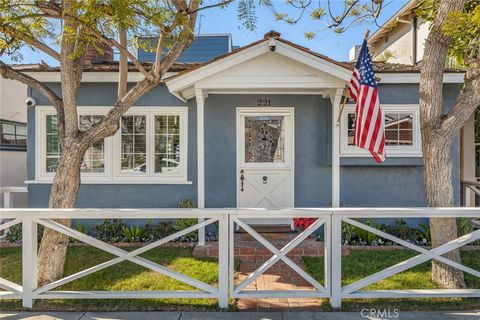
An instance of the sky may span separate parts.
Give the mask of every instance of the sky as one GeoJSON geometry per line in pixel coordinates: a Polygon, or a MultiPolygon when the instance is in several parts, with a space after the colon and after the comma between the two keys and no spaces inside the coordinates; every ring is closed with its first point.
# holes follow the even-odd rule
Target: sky
{"type": "MultiPolygon", "coordinates": [[[[262,38],[265,33],[271,30],[275,30],[281,33],[281,37],[302,46],[310,48],[310,50],[321,53],[339,61],[347,61],[349,49],[354,45],[361,44],[366,30],[369,29],[372,33],[379,28],[373,23],[365,23],[353,26],[341,34],[336,34],[319,21],[311,20],[309,11],[305,13],[302,19],[294,26],[281,21],[276,21],[271,10],[265,7],[257,6],[256,10],[257,14],[256,31],[243,30],[237,16],[237,3],[233,3],[225,9],[217,8],[202,11],[199,17],[196,32],[202,34],[229,33],[232,37],[234,46],[243,46],[262,38]],[[308,31],[313,31],[317,33],[314,40],[306,40],[303,34],[308,31]]],[[[21,50],[23,61],[13,61],[7,56],[1,56],[2,61],[9,63],[37,63],[43,60],[53,66],[59,63],[44,54],[33,51],[26,47],[21,50]]],[[[389,18],[405,4],[408,0],[386,0],[378,22],[381,24],[389,18]]],[[[286,13],[295,16],[300,12],[285,4],[286,0],[272,0],[278,12],[286,13]]],[[[334,13],[341,14],[344,0],[330,0],[334,13]]],[[[325,4],[324,0],[316,0],[317,7],[319,1],[325,4]]]]}

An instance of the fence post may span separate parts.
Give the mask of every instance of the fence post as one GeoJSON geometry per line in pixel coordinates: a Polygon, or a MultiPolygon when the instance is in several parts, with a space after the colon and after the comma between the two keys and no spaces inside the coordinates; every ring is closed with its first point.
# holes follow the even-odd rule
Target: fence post
{"type": "Polygon", "coordinates": [[[11,208],[12,206],[11,196],[11,192],[9,191],[4,191],[4,200],[3,207],[6,208],[11,208]]]}
{"type": "Polygon", "coordinates": [[[332,268],[331,253],[331,242],[332,228],[331,221],[332,223],[332,218],[331,214],[329,214],[324,225],[324,274],[325,288],[327,292],[331,295],[331,283],[332,277],[331,272],[332,268]]]}
{"type": "Polygon", "coordinates": [[[218,249],[218,265],[219,284],[218,282],[219,290],[219,299],[218,303],[220,308],[228,308],[229,292],[228,288],[229,288],[229,230],[229,215],[225,213],[220,216],[219,222],[219,226],[218,249]]]}
{"type": "MultiPolygon", "coordinates": [[[[205,246],[205,227],[202,227],[198,229],[198,246],[205,246]]],[[[205,219],[203,218],[198,218],[198,223],[200,223],[204,222],[205,219]]]]}
{"type": "Polygon", "coordinates": [[[333,308],[341,308],[341,291],[342,283],[341,285],[342,265],[342,254],[341,256],[342,244],[341,227],[342,221],[341,216],[337,216],[334,211],[332,212],[331,219],[331,235],[330,239],[331,253],[331,280],[330,284],[331,288],[331,294],[330,303],[333,308]]]}
{"type": "Polygon", "coordinates": [[[23,291],[22,295],[23,299],[22,305],[26,308],[33,308],[33,291],[37,286],[37,224],[28,217],[22,219],[22,281],[23,291]]]}

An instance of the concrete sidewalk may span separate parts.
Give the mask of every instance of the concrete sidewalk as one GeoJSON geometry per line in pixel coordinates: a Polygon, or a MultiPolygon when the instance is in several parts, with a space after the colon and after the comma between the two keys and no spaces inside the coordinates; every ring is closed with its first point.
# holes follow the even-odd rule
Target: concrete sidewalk
{"type": "Polygon", "coordinates": [[[363,320],[367,319],[372,320],[390,319],[411,320],[480,320],[480,310],[475,311],[453,312],[404,312],[398,311],[398,314],[392,311],[389,315],[385,314],[383,317],[370,317],[367,312],[359,313],[361,312],[6,312],[0,311],[0,319],[3,320],[72,320],[211,320],[316,320],[363,320]]]}

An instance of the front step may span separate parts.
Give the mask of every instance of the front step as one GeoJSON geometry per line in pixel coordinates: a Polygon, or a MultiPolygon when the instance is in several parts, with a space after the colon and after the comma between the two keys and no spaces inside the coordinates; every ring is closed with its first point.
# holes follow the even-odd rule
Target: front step
{"type": "MultiPolygon", "coordinates": [[[[250,261],[248,262],[257,261],[263,262],[270,258],[273,254],[271,251],[258,242],[250,241],[244,241],[240,240],[241,234],[235,234],[235,240],[234,251],[233,253],[235,258],[243,262],[250,261]]],[[[320,257],[324,255],[324,243],[310,238],[305,240],[289,252],[288,257],[297,262],[301,261],[303,257],[320,257]]],[[[206,242],[205,246],[196,246],[193,252],[193,257],[218,257],[218,242],[214,241],[206,242]]],[[[272,244],[279,249],[287,243],[284,241],[273,241],[272,244]]],[[[348,255],[349,251],[346,247],[342,246],[342,255],[348,255]]]]}
{"type": "MultiPolygon", "coordinates": [[[[282,226],[260,225],[250,225],[253,229],[266,239],[270,241],[285,241],[290,240],[294,238],[296,234],[289,226],[282,226]]],[[[242,241],[256,241],[252,236],[243,229],[239,228],[237,232],[239,234],[242,241]]]]}
{"type": "MultiPolygon", "coordinates": [[[[259,233],[292,233],[293,230],[289,226],[285,225],[280,226],[276,225],[250,225],[251,229],[252,228],[259,233]]],[[[246,233],[245,229],[239,228],[238,233],[246,233]]]]}

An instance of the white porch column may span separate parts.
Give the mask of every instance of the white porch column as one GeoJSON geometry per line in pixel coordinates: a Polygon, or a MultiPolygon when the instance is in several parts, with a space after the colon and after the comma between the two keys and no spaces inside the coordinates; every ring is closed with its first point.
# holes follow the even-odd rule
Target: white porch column
{"type": "MultiPolygon", "coordinates": [[[[196,100],[197,108],[197,192],[198,208],[205,208],[205,182],[204,151],[204,108],[205,96],[203,90],[199,89],[195,89],[196,100]]],[[[198,245],[203,246],[205,245],[205,228],[203,227],[198,230],[198,245]]],[[[199,223],[205,219],[198,219],[199,223]]]]}
{"type": "Polygon", "coordinates": [[[340,207],[340,127],[337,123],[337,120],[340,113],[340,107],[342,96],[344,90],[343,88],[339,88],[335,90],[334,95],[330,97],[332,104],[332,207],[340,207]]]}

